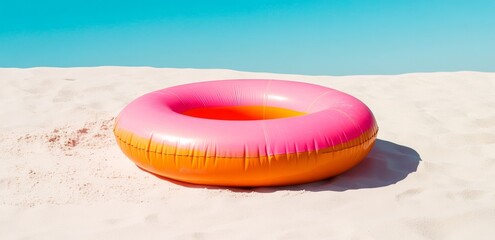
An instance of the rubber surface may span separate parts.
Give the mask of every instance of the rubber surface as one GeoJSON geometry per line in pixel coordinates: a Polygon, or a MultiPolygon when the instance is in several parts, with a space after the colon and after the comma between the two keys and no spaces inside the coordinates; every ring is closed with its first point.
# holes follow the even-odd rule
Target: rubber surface
{"type": "Polygon", "coordinates": [[[371,149],[375,141],[378,129],[373,115],[366,105],[354,97],[330,88],[304,83],[276,80],[222,80],[181,85],[153,92],[138,98],[125,107],[117,118],[114,131],[118,143],[123,152],[140,167],[155,174],[181,181],[199,184],[231,186],[266,186],[296,184],[318,180],[337,175],[353,167],[363,159],[371,149]]]}

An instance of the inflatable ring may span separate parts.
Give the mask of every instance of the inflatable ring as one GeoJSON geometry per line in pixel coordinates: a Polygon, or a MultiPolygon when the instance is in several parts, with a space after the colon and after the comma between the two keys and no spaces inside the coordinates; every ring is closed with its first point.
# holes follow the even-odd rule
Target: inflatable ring
{"type": "Polygon", "coordinates": [[[114,131],[118,143],[123,152],[141,168],[152,173],[172,179],[197,184],[231,186],[267,186],[297,184],[324,179],[341,173],[349,169],[361,161],[371,149],[375,141],[378,129],[372,113],[361,101],[345,93],[332,89],[316,85],[297,82],[274,80],[222,80],[181,85],[149,93],[136,99],[123,109],[117,118],[114,131]]]}

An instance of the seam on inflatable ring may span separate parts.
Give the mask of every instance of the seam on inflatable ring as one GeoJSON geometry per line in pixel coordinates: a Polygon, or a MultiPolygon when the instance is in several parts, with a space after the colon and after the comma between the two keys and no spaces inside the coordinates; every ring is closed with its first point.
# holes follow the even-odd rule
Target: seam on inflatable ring
{"type": "Polygon", "coordinates": [[[271,86],[272,79],[271,81],[271,79],[269,80],[268,81],[266,85],[265,90],[263,94],[263,119],[267,118],[266,117],[266,109],[268,100],[267,97],[267,93],[269,89],[271,86]]]}
{"type": "Polygon", "coordinates": [[[304,112],[309,112],[313,106],[320,98],[329,93],[333,91],[331,90],[329,90],[325,92],[316,97],[306,108],[306,111],[304,112]]]}
{"type": "MultiPolygon", "coordinates": [[[[132,147],[137,150],[154,153],[159,153],[162,155],[168,156],[189,157],[194,157],[215,158],[230,158],[228,159],[237,158],[253,158],[268,157],[272,157],[278,155],[285,155],[283,154],[277,154],[264,156],[252,157],[233,157],[211,156],[206,156],[208,155],[200,156],[187,155],[167,154],[163,154],[163,152],[153,151],[145,150],[147,149],[137,147],[123,140],[116,134],[115,133],[116,138],[121,142],[126,145],[132,147]]],[[[378,126],[375,125],[373,128],[376,128],[374,133],[369,137],[365,140],[359,144],[333,151],[323,151],[319,150],[320,155],[321,154],[325,154],[343,151],[359,146],[371,140],[372,139],[377,137],[378,131],[378,126]]],[[[295,152],[291,154],[297,154],[306,153],[308,152],[295,152]]],[[[317,151],[313,151],[311,152],[315,152],[317,151]]]]}

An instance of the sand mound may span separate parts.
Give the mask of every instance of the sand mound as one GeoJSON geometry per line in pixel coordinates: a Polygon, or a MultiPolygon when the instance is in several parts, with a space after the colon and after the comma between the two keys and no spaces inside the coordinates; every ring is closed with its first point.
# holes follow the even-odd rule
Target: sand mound
{"type": "Polygon", "coordinates": [[[96,68],[68,68],[0,69],[0,76],[4,84],[0,91],[2,103],[0,118],[0,214],[0,239],[137,239],[423,239],[492,239],[495,234],[495,180],[495,73],[462,72],[452,73],[410,74],[391,76],[349,76],[343,77],[305,76],[214,70],[100,67],[96,68]],[[371,153],[359,166],[340,176],[311,184],[273,188],[226,188],[190,185],[162,179],[140,170],[120,152],[113,138],[112,129],[115,117],[125,105],[138,96],[150,91],[182,83],[228,78],[265,78],[284,79],[315,83],[350,93],[365,102],[373,111],[380,127],[379,139],[371,153]]]}

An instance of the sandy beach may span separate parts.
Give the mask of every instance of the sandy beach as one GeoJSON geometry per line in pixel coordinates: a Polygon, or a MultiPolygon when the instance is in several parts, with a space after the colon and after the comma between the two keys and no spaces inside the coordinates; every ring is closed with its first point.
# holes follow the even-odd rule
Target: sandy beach
{"type": "Polygon", "coordinates": [[[0,112],[0,239],[387,239],[494,239],[495,232],[495,73],[468,72],[413,73],[400,75],[340,76],[311,76],[215,70],[132,67],[93,67],[89,68],[32,68],[26,69],[0,68],[0,97],[2,105],[0,112]],[[139,169],[119,150],[112,132],[114,119],[123,107],[137,97],[148,92],[180,84],[210,80],[239,79],[283,79],[317,84],[346,92],[360,99],[373,111],[380,129],[375,147],[363,162],[348,172],[327,180],[301,185],[271,188],[229,188],[200,186],[164,180],[139,169]]]}

